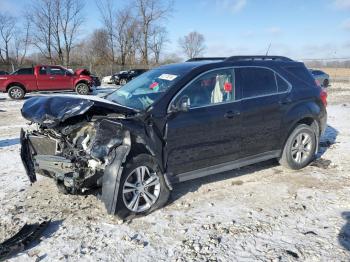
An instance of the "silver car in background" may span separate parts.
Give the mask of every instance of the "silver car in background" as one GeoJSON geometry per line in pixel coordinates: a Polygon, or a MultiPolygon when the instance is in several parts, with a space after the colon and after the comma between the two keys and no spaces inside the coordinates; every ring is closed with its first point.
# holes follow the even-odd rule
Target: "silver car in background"
{"type": "Polygon", "coordinates": [[[313,69],[309,69],[310,73],[313,75],[314,79],[318,81],[319,84],[323,87],[328,87],[330,82],[329,75],[324,72],[320,70],[313,69]]]}

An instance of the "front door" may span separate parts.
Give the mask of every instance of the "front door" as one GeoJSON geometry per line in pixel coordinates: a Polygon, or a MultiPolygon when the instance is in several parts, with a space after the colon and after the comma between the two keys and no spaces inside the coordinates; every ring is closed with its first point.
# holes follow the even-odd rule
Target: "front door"
{"type": "Polygon", "coordinates": [[[174,174],[178,174],[223,163],[238,159],[241,146],[240,135],[240,102],[236,101],[236,94],[234,86],[234,77],[232,69],[218,69],[204,74],[188,85],[178,94],[172,103],[176,103],[185,97],[189,99],[190,107],[187,112],[170,113],[167,125],[167,139],[166,152],[167,172],[174,174]]]}
{"type": "Polygon", "coordinates": [[[73,88],[72,85],[72,77],[66,73],[66,70],[60,67],[54,66],[50,66],[50,73],[49,71],[51,82],[52,80],[52,85],[53,89],[60,90],[68,90],[73,88]]]}
{"type": "Polygon", "coordinates": [[[49,67],[47,66],[40,66],[39,71],[37,77],[37,83],[38,89],[39,91],[54,90],[54,84],[49,73],[49,67]]]}

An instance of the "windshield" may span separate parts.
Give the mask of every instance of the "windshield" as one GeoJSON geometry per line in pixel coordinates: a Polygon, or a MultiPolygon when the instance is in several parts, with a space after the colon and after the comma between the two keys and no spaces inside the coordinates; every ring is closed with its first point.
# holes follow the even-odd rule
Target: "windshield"
{"type": "Polygon", "coordinates": [[[165,69],[154,69],[142,74],[125,85],[105,98],[107,99],[124,106],[133,108],[141,110],[145,110],[161,97],[169,88],[179,80],[183,73],[177,70],[165,69]]]}

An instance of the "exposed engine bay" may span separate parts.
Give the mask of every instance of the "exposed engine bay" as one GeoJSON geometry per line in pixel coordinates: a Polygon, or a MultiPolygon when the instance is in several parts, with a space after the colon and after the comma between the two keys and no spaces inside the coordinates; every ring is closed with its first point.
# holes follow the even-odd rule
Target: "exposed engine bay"
{"type": "Polygon", "coordinates": [[[95,186],[101,185],[102,181],[99,179],[103,176],[105,168],[112,161],[109,157],[112,150],[116,147],[122,144],[129,144],[130,136],[127,131],[123,131],[122,126],[120,123],[104,119],[97,121],[87,121],[58,128],[43,128],[36,124],[32,130],[28,131],[26,135],[29,142],[35,172],[49,176],[55,179],[58,185],[68,193],[75,194],[95,186]]]}

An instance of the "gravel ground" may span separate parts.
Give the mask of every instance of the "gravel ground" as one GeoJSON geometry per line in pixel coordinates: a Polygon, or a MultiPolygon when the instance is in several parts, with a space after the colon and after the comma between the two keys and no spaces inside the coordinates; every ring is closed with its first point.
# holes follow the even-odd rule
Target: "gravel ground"
{"type": "Polygon", "coordinates": [[[53,220],[38,244],[12,258],[11,261],[151,261],[157,260],[178,261],[350,261],[350,255],[350,114],[350,88],[343,84],[335,84],[329,87],[328,127],[325,135],[322,139],[318,160],[308,167],[300,171],[292,171],[282,168],[273,160],[220,174],[179,184],[173,190],[169,204],[164,208],[144,217],[123,223],[112,216],[107,215],[101,203],[94,195],[74,196],[60,194],[51,179],[39,177],[39,181],[31,186],[26,176],[19,157],[19,141],[18,136],[20,128],[26,124],[20,114],[21,102],[8,100],[5,94],[0,95],[0,242],[14,234],[26,223],[34,223],[48,219],[53,220]]]}

